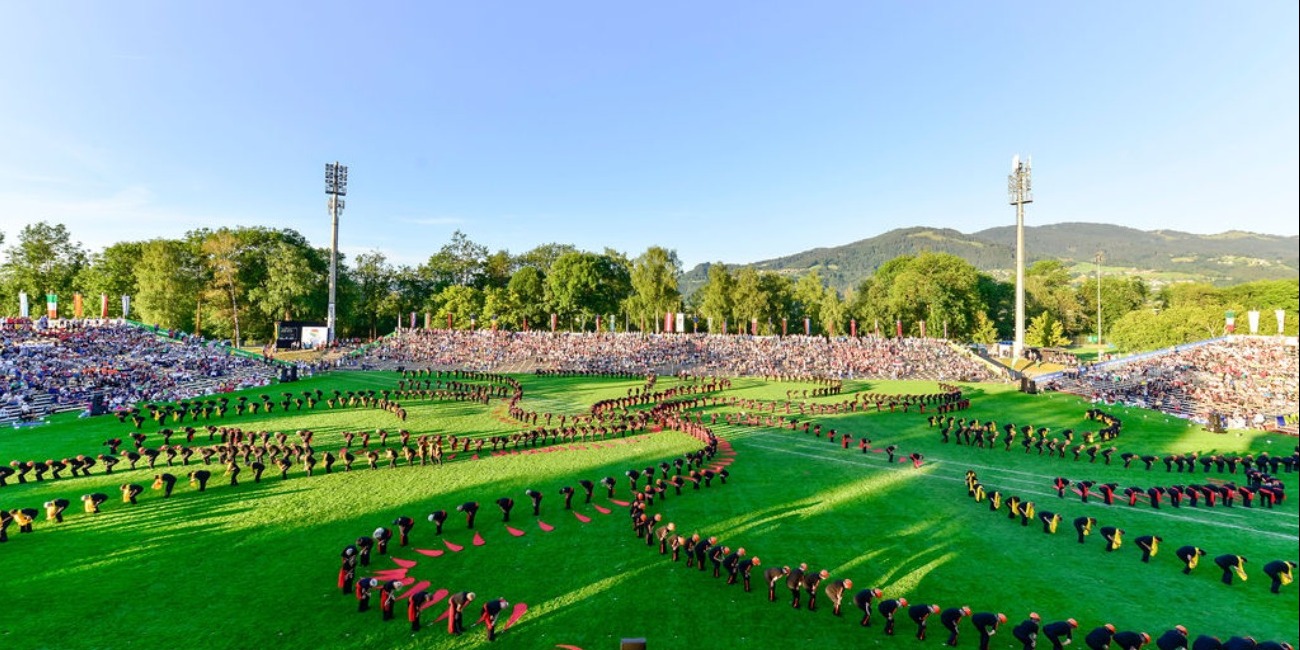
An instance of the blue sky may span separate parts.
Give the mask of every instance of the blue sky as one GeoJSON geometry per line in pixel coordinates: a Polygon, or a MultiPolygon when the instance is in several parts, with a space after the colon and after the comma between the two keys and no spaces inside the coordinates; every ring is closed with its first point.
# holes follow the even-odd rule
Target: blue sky
{"type": "Polygon", "coordinates": [[[549,241],[638,253],[653,244],[675,249],[687,267],[705,261],[746,262],[845,243],[914,224],[971,231],[1015,222],[1004,188],[1012,154],[1033,154],[1037,202],[1028,209],[1029,224],[1088,221],[1209,233],[1235,229],[1294,236],[1300,208],[1297,2],[654,2],[54,2],[7,2],[0,36],[0,226],[10,245],[23,224],[40,220],[65,223],[92,250],[117,240],[175,236],[198,226],[259,225],[296,228],[317,245],[329,245],[329,225],[322,180],[324,162],[339,160],[350,167],[350,191],[339,234],[345,253],[378,248],[398,263],[420,263],[460,229],[479,243],[517,253],[549,241]]]}

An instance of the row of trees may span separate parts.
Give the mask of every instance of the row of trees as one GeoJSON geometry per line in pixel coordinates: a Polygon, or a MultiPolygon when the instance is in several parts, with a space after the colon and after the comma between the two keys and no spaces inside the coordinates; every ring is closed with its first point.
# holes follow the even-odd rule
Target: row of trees
{"type": "MultiPolygon", "coordinates": [[[[756,322],[759,333],[802,332],[807,318],[815,334],[846,335],[855,320],[861,334],[876,330],[891,337],[900,321],[905,335],[947,336],[957,340],[988,343],[1011,337],[1014,287],[949,254],[928,252],[891,259],[844,296],[827,286],[816,269],[797,277],[748,267],[709,266],[707,283],[687,298],[677,288],[682,269],[675,252],[654,245],[634,259],[610,248],[596,254],[563,244],[544,244],[517,256],[503,250],[493,252],[457,231],[443,247],[418,266],[396,266],[375,250],[340,262],[337,314],[341,336],[373,337],[391,331],[405,314],[431,314],[435,326],[545,329],[554,313],[564,329],[594,329],[598,318],[614,319],[620,329],[658,331],[666,312],[690,312],[699,331],[750,328],[756,322]]],[[[15,314],[19,290],[36,297],[45,293],[132,296],[141,321],[241,341],[268,341],[279,319],[321,320],[326,311],[329,251],[313,247],[296,230],[241,227],[191,231],[181,238],[118,243],[92,254],[74,241],[64,226],[39,223],[26,226],[7,249],[0,270],[4,313],[15,314]]],[[[1101,282],[1102,327],[1110,341],[1125,350],[1159,347],[1222,334],[1224,310],[1285,309],[1290,313],[1288,333],[1295,334],[1300,281],[1256,282],[1223,289],[1201,284],[1175,284],[1153,293],[1137,276],[1107,276],[1101,282]]],[[[1096,332],[1097,278],[1076,279],[1060,261],[1040,261],[1026,271],[1028,345],[1053,346],[1096,332]]]]}

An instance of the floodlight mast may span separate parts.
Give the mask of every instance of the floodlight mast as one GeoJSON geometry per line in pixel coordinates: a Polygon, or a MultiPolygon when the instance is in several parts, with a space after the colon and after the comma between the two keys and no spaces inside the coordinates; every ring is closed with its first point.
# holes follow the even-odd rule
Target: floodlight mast
{"type": "Polygon", "coordinates": [[[1024,205],[1033,202],[1031,176],[1032,157],[1022,161],[1017,154],[1013,159],[1011,173],[1008,177],[1008,192],[1010,204],[1016,206],[1017,223],[1016,228],[1016,263],[1015,328],[1012,365],[1013,369],[1022,356],[1024,348],[1025,324],[1025,292],[1024,205]]]}
{"type": "Polygon", "coordinates": [[[347,182],[348,168],[336,162],[325,165],[325,177],[326,191],[332,222],[332,227],[327,326],[327,343],[333,345],[336,341],[336,301],[339,216],[345,206],[344,196],[347,192],[347,182]]]}

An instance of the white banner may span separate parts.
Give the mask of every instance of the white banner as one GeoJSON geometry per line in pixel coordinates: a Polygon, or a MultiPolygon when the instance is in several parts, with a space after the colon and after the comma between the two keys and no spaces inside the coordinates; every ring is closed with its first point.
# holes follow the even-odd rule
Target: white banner
{"type": "Polygon", "coordinates": [[[122,318],[125,319],[129,318],[130,308],[130,299],[129,295],[124,295],[121,297],[122,307],[122,318]]]}
{"type": "Polygon", "coordinates": [[[20,318],[29,318],[29,308],[28,295],[24,292],[20,292],[19,296],[20,304],[20,318]]]}
{"type": "Polygon", "coordinates": [[[680,333],[685,332],[685,313],[676,313],[676,331],[680,333]]]}
{"type": "Polygon", "coordinates": [[[1281,309],[1275,310],[1275,315],[1277,323],[1277,332],[1280,336],[1284,331],[1285,311],[1281,309]]]}
{"type": "Polygon", "coordinates": [[[1260,312],[1256,310],[1252,310],[1248,312],[1248,319],[1251,336],[1258,334],[1260,312]]]}

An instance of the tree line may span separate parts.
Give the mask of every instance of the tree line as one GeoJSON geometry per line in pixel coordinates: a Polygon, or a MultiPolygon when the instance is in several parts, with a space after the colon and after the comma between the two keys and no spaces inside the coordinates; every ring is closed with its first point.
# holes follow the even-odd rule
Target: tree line
{"type": "MultiPolygon", "coordinates": [[[[394,265],[378,250],[347,260],[340,255],[337,308],[339,336],[373,338],[408,324],[412,312],[421,326],[427,313],[433,327],[521,329],[550,329],[553,316],[561,330],[661,331],[666,312],[688,313],[687,331],[782,333],[842,336],[849,333],[940,337],[986,344],[1011,337],[1015,287],[950,254],[930,252],[895,257],[843,294],[828,285],[815,269],[801,275],[709,264],[706,283],[688,297],[678,290],[683,268],[674,251],[653,245],[634,258],[613,249],[593,252],[558,243],[543,244],[521,254],[490,250],[458,231],[421,265],[394,265]]],[[[110,316],[121,316],[117,296],[131,295],[133,315],[143,322],[243,343],[268,341],[278,320],[323,320],[327,308],[329,249],[314,247],[294,229],[243,227],[193,230],[180,238],[117,243],[93,253],[74,240],[65,226],[41,222],[25,226],[5,250],[0,270],[0,312],[16,316],[20,291],[36,301],[48,292],[60,295],[65,317],[72,293],[87,295],[87,316],[98,316],[98,295],[110,295],[110,316]]],[[[1239,313],[1238,331],[1245,331],[1246,310],[1264,310],[1262,333],[1273,333],[1272,309],[1287,311],[1286,334],[1296,335],[1300,280],[1260,281],[1224,288],[1195,283],[1169,284],[1154,292],[1140,277],[1111,275],[1102,278],[1100,296],[1103,337],[1122,350],[1152,349],[1224,334],[1226,310],[1239,313]]],[[[1046,259],[1026,269],[1027,345],[1053,347],[1096,333],[1097,277],[1074,278],[1062,262],[1046,259]]]]}

